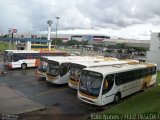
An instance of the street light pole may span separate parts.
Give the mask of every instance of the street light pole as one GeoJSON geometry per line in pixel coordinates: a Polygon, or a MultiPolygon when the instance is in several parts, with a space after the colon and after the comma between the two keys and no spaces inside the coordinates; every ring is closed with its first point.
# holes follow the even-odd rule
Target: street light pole
{"type": "Polygon", "coordinates": [[[50,52],[51,49],[51,43],[50,38],[51,26],[53,22],[50,20],[47,21],[48,27],[48,38],[47,36],[48,44],[48,48],[50,52]]]}
{"type": "Polygon", "coordinates": [[[91,42],[91,49],[93,45],[94,33],[94,27],[91,27],[92,31],[92,35],[91,42]]]}
{"type": "Polygon", "coordinates": [[[58,20],[61,18],[59,17],[55,17],[57,21],[56,26],[56,32],[55,45],[55,49],[56,47],[57,34],[58,24],[58,20]]]}

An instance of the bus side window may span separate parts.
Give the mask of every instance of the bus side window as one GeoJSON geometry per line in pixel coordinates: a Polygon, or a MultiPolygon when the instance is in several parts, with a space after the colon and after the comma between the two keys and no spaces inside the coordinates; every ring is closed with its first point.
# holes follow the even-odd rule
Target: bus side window
{"type": "Polygon", "coordinates": [[[117,86],[121,84],[120,73],[117,73],[115,76],[115,82],[117,86]]]}
{"type": "Polygon", "coordinates": [[[27,57],[28,53],[24,53],[26,54],[23,54],[23,59],[27,59],[27,57]]]}
{"type": "Polygon", "coordinates": [[[147,71],[145,67],[144,69],[141,69],[141,73],[142,77],[145,77],[147,75],[147,71]]]}
{"type": "Polygon", "coordinates": [[[147,68],[147,75],[151,75],[152,73],[150,72],[152,72],[151,68],[147,68]]]}
{"type": "Polygon", "coordinates": [[[35,56],[36,54],[36,59],[40,58],[39,57],[39,54],[36,53],[35,56]]]}
{"type": "Polygon", "coordinates": [[[141,76],[139,70],[134,70],[133,73],[134,73],[133,76],[134,74],[133,80],[136,80],[140,78],[141,76]]]}
{"type": "Polygon", "coordinates": [[[31,55],[31,59],[36,59],[35,53],[32,53],[31,55]]]}
{"type": "Polygon", "coordinates": [[[31,55],[33,59],[37,59],[37,55],[38,54],[34,53],[31,55]]]}
{"type": "Polygon", "coordinates": [[[39,53],[36,53],[36,59],[39,59],[41,56],[39,53]]]}
{"type": "Polygon", "coordinates": [[[152,68],[152,75],[156,74],[156,66],[155,66],[153,67],[152,68]]]}
{"type": "Polygon", "coordinates": [[[103,94],[105,94],[112,89],[114,82],[114,74],[110,74],[112,75],[107,75],[104,80],[103,87],[102,95],[103,94]]]}
{"type": "Polygon", "coordinates": [[[19,54],[19,59],[22,60],[24,59],[24,55],[23,54],[19,54]]]}

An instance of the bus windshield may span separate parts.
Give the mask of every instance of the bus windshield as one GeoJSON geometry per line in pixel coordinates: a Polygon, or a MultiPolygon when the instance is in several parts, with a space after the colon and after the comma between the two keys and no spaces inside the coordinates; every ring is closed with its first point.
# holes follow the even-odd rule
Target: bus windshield
{"type": "Polygon", "coordinates": [[[5,52],[4,55],[4,62],[12,62],[13,60],[13,53],[9,52],[5,52]]]}
{"type": "Polygon", "coordinates": [[[45,60],[44,58],[42,61],[41,59],[38,67],[38,69],[41,71],[46,72],[47,65],[47,61],[46,63],[47,59],[45,60]]]}
{"type": "Polygon", "coordinates": [[[58,62],[48,62],[47,68],[47,72],[53,76],[58,76],[60,73],[60,67],[58,62]]]}
{"type": "Polygon", "coordinates": [[[79,88],[80,92],[81,92],[91,95],[98,97],[100,92],[102,82],[103,78],[102,74],[94,72],[88,71],[82,71],[80,79],[79,88]]]}
{"type": "Polygon", "coordinates": [[[60,76],[64,76],[65,75],[69,72],[70,68],[70,64],[68,63],[62,63],[60,69],[60,76]]]}
{"type": "Polygon", "coordinates": [[[4,54],[3,59],[5,63],[7,59],[7,57],[8,51],[4,51],[4,54]]]}
{"type": "Polygon", "coordinates": [[[76,65],[71,65],[70,72],[70,79],[76,80],[79,81],[80,75],[82,69],[86,67],[84,66],[82,66],[78,65],[80,66],[76,65]]]}

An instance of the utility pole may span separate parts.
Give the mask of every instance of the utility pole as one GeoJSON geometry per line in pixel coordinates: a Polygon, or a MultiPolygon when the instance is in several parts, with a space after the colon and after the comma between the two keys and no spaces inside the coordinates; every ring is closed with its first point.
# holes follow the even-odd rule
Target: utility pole
{"type": "Polygon", "coordinates": [[[56,24],[56,34],[55,43],[55,47],[56,49],[56,44],[57,36],[58,24],[58,20],[61,18],[59,17],[55,17],[57,21],[56,24]]]}
{"type": "Polygon", "coordinates": [[[53,22],[50,20],[47,21],[48,27],[48,38],[47,36],[48,44],[48,48],[50,52],[51,49],[51,43],[50,38],[51,26],[53,22]]]}

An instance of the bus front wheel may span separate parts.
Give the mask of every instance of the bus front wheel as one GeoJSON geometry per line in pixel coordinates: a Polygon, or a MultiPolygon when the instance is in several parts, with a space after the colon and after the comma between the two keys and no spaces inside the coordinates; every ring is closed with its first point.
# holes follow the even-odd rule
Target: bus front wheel
{"type": "Polygon", "coordinates": [[[21,69],[25,70],[27,68],[27,64],[23,63],[21,66],[21,69]]]}
{"type": "Polygon", "coordinates": [[[120,93],[117,93],[114,98],[114,103],[116,103],[116,104],[120,101],[121,97],[120,93]]]}

